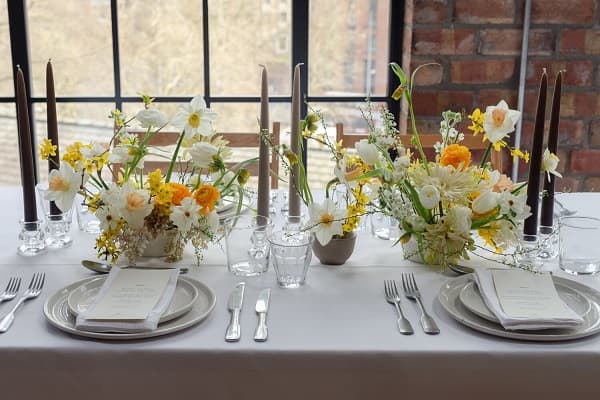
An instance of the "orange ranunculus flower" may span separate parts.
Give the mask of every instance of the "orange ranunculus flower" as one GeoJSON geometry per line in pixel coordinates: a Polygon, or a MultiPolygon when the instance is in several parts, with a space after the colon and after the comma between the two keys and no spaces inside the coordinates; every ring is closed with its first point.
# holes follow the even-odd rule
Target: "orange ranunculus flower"
{"type": "Polygon", "coordinates": [[[201,214],[206,214],[211,211],[215,210],[215,204],[220,197],[220,194],[217,188],[212,185],[206,184],[201,186],[194,192],[193,196],[197,204],[202,207],[201,214]]]}
{"type": "Polygon", "coordinates": [[[448,165],[452,165],[457,169],[462,162],[462,170],[466,169],[471,163],[471,153],[469,149],[465,146],[457,144],[452,144],[447,146],[442,153],[440,160],[440,164],[444,166],[448,165]]]}
{"type": "Polygon", "coordinates": [[[174,182],[170,182],[167,184],[172,191],[173,195],[172,196],[172,201],[173,205],[179,206],[182,204],[182,200],[187,197],[190,197],[192,194],[188,188],[184,185],[179,183],[174,182]]]}

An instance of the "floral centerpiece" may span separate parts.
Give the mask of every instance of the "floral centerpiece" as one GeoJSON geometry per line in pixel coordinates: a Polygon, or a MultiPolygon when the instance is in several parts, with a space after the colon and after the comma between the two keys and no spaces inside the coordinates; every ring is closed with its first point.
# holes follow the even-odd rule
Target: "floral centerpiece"
{"type": "MultiPolygon", "coordinates": [[[[491,252],[499,253],[508,248],[512,248],[519,242],[521,222],[530,214],[526,201],[525,185],[516,185],[500,171],[494,170],[488,160],[491,151],[499,151],[508,146],[506,136],[513,131],[521,113],[510,109],[504,100],[494,106],[488,106],[484,113],[477,109],[468,117],[471,122],[470,130],[476,135],[482,134],[482,140],[489,142],[483,158],[479,164],[473,164],[470,149],[460,143],[465,135],[458,130],[462,117],[460,113],[448,111],[443,113],[440,125],[440,139],[435,148],[435,160],[429,160],[425,154],[417,131],[412,102],[412,79],[419,68],[409,78],[396,63],[391,67],[401,82],[394,95],[397,101],[402,95],[407,101],[412,131],[411,139],[415,153],[404,147],[397,138],[393,120],[385,108],[381,112],[384,128],[380,129],[375,126],[372,108],[369,102],[363,111],[369,127],[369,137],[359,154],[364,163],[369,165],[369,171],[361,177],[375,177],[377,181],[377,207],[384,212],[397,220],[401,231],[400,242],[404,245],[406,258],[417,257],[427,264],[444,266],[469,258],[469,253],[476,250],[475,232],[481,237],[491,252]]],[[[528,160],[529,155],[517,149],[510,149],[512,155],[528,160]]]]}
{"type": "MultiPolygon", "coordinates": [[[[181,105],[177,113],[170,122],[165,114],[154,108],[150,97],[143,95],[144,108],[128,120],[118,109],[110,113],[115,125],[115,133],[108,144],[76,142],[68,145],[59,168],[49,174],[48,200],[53,200],[62,211],[70,209],[78,192],[84,196],[84,202],[100,221],[101,232],[95,241],[99,257],[115,262],[123,255],[132,263],[141,256],[152,241],[162,236],[168,237],[164,246],[167,262],[181,259],[185,245],[189,242],[193,245],[198,262],[210,242],[216,240],[219,230],[219,218],[215,209],[222,199],[229,198],[241,205],[243,187],[250,173],[243,167],[254,160],[243,161],[230,169],[226,168],[225,159],[232,154],[227,141],[213,131],[212,124],[216,117],[201,97],[196,97],[188,104],[181,105]],[[170,124],[180,130],[174,150],[151,145],[151,139],[170,124]],[[167,168],[146,172],[143,165],[148,159],[166,160],[167,168]]],[[[56,152],[56,146],[45,139],[40,148],[41,157],[46,158],[56,152]]]]}

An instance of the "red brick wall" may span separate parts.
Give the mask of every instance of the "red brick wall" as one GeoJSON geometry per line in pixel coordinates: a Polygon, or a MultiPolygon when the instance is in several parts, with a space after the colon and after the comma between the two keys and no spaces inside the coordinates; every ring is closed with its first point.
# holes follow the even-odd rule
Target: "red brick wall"
{"type": "MultiPolygon", "coordinates": [[[[474,107],[486,108],[504,98],[512,108],[517,108],[524,0],[414,0],[411,67],[428,62],[438,62],[442,67],[433,67],[418,76],[414,101],[421,131],[436,132],[439,128],[439,113],[445,109],[462,110],[469,114],[474,107]]],[[[558,190],[600,191],[600,0],[533,0],[532,5],[521,148],[530,149],[539,80],[543,68],[547,69],[551,83],[548,95],[548,119],[554,79],[558,70],[567,69],[563,84],[563,92],[559,135],[561,166],[564,178],[557,180],[558,190]]],[[[528,165],[520,164],[520,178],[526,177],[528,165]]],[[[510,164],[505,170],[510,173],[510,164]]]]}

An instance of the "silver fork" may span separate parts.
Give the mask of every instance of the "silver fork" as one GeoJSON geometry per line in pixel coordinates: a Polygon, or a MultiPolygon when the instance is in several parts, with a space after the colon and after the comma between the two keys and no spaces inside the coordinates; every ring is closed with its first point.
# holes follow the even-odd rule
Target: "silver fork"
{"type": "Polygon", "coordinates": [[[20,286],[21,280],[21,278],[13,277],[11,277],[4,292],[0,295],[0,303],[5,301],[9,301],[13,299],[17,294],[20,286]]]}
{"type": "Polygon", "coordinates": [[[384,280],[384,289],[386,301],[389,303],[394,304],[396,309],[399,316],[397,323],[400,333],[407,335],[410,335],[414,333],[414,331],[409,321],[405,317],[401,309],[400,304],[401,298],[397,289],[395,281],[391,280],[384,280]]]}
{"type": "Polygon", "coordinates": [[[413,273],[402,273],[402,282],[404,291],[407,298],[416,300],[419,306],[421,313],[420,322],[425,333],[430,334],[439,334],[440,332],[439,328],[431,316],[427,312],[421,300],[421,295],[419,290],[415,279],[413,273]]]}
{"type": "Polygon", "coordinates": [[[28,288],[23,293],[17,302],[13,307],[9,313],[0,320],[0,333],[6,332],[10,327],[15,317],[15,313],[19,306],[26,300],[38,297],[43,287],[45,279],[45,273],[37,273],[33,275],[28,288]]]}

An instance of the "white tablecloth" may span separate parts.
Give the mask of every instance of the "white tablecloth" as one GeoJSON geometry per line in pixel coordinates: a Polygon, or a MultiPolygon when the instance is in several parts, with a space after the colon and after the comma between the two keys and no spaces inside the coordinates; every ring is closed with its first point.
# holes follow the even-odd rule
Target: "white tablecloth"
{"type": "MultiPolygon", "coordinates": [[[[355,253],[346,265],[339,267],[311,266],[306,286],[294,290],[277,288],[272,270],[260,277],[248,278],[244,308],[241,315],[242,339],[237,343],[226,343],[223,338],[229,315],[226,307],[228,294],[240,279],[226,272],[224,252],[215,246],[206,255],[205,264],[189,273],[213,288],[217,295],[217,306],[207,320],[185,331],[153,339],[125,342],[108,342],[72,336],[56,329],[44,320],[42,309],[47,298],[63,286],[93,274],[79,266],[80,260],[94,257],[93,236],[72,229],[73,247],[32,258],[19,257],[16,253],[19,217],[22,213],[19,189],[4,189],[0,191],[0,214],[3,224],[0,234],[0,288],[4,288],[9,276],[20,275],[26,283],[34,272],[44,271],[47,276],[44,291],[38,299],[28,301],[19,311],[12,329],[0,336],[0,395],[2,399],[62,398],[85,399],[127,398],[154,399],[176,398],[205,399],[318,399],[456,398],[491,399],[522,398],[597,398],[600,392],[600,335],[571,342],[549,343],[522,342],[490,336],[471,330],[450,318],[436,299],[440,286],[454,275],[403,260],[400,248],[390,248],[389,243],[373,238],[366,232],[360,234],[355,253]],[[414,336],[402,336],[397,332],[395,310],[383,299],[383,279],[399,279],[403,271],[414,271],[426,303],[441,329],[441,335],[427,336],[420,329],[416,304],[403,301],[405,310],[415,329],[414,336]],[[252,338],[257,319],[253,306],[259,289],[272,287],[268,342],[256,343],[252,338]]],[[[580,214],[600,216],[596,206],[600,195],[579,193],[561,196],[566,206],[578,209],[580,214]]],[[[599,277],[572,278],[600,290],[599,277]]],[[[0,304],[0,316],[13,304],[0,304]]]]}

